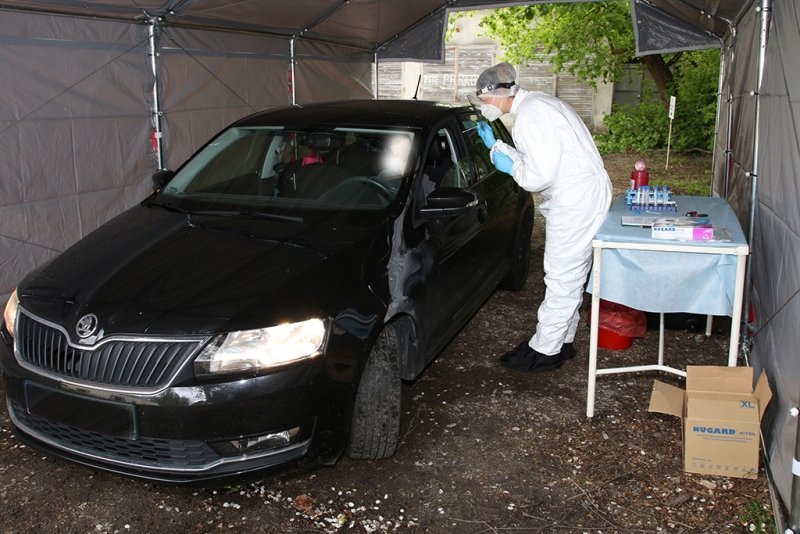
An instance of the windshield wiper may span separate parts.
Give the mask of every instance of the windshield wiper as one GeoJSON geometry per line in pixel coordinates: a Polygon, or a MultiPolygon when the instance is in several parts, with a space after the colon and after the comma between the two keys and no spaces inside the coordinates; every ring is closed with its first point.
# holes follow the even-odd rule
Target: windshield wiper
{"type": "Polygon", "coordinates": [[[158,202],[151,200],[142,203],[148,207],[156,207],[165,209],[169,211],[186,214],[190,212],[185,209],[179,208],[167,203],[158,202]]]}
{"type": "Polygon", "coordinates": [[[252,211],[218,210],[202,210],[198,211],[185,211],[190,216],[211,216],[235,218],[252,218],[299,223],[304,223],[304,218],[297,216],[252,211]]]}
{"type": "Polygon", "coordinates": [[[304,217],[264,212],[252,211],[222,210],[189,210],[177,207],[167,203],[158,202],[151,200],[146,202],[147,207],[157,207],[165,209],[169,211],[186,214],[190,220],[192,215],[201,216],[212,216],[234,218],[246,218],[265,219],[297,223],[304,223],[304,217]]]}

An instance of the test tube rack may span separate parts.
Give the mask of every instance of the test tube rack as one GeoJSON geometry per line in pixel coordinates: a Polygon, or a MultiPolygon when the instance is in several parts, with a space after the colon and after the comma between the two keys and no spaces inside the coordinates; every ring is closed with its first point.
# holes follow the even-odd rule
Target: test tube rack
{"type": "Polygon", "coordinates": [[[648,184],[635,189],[628,189],[625,196],[626,204],[633,212],[648,211],[677,212],[677,204],[672,198],[671,191],[668,186],[655,186],[651,188],[648,184]]]}

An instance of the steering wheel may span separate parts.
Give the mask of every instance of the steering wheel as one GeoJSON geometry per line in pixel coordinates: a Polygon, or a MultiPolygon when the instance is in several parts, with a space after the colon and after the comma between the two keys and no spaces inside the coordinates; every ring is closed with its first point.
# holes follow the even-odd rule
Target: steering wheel
{"type": "Polygon", "coordinates": [[[319,197],[321,201],[328,201],[340,198],[346,198],[357,193],[365,186],[373,191],[380,198],[388,205],[393,199],[393,194],[384,184],[370,177],[362,176],[354,176],[343,181],[319,197]]]}

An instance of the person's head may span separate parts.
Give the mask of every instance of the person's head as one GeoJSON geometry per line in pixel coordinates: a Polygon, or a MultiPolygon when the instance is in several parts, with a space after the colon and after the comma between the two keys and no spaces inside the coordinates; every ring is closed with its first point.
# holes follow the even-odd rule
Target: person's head
{"type": "Polygon", "coordinates": [[[492,121],[497,119],[503,114],[510,112],[514,97],[520,88],[515,82],[516,72],[513,66],[505,61],[487,69],[479,76],[476,85],[476,95],[480,102],[480,111],[486,119],[492,121]]]}

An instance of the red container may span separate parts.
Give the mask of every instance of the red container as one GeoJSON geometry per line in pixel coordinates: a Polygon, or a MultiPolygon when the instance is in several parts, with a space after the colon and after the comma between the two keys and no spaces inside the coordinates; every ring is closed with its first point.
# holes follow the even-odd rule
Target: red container
{"type": "Polygon", "coordinates": [[[598,346],[603,349],[618,350],[626,349],[630,347],[632,343],[632,338],[627,336],[620,335],[611,331],[599,327],[598,332],[598,346]]]}
{"type": "Polygon", "coordinates": [[[646,170],[639,171],[635,170],[631,172],[631,189],[635,190],[639,188],[644,186],[649,185],[649,172],[646,170]]]}

